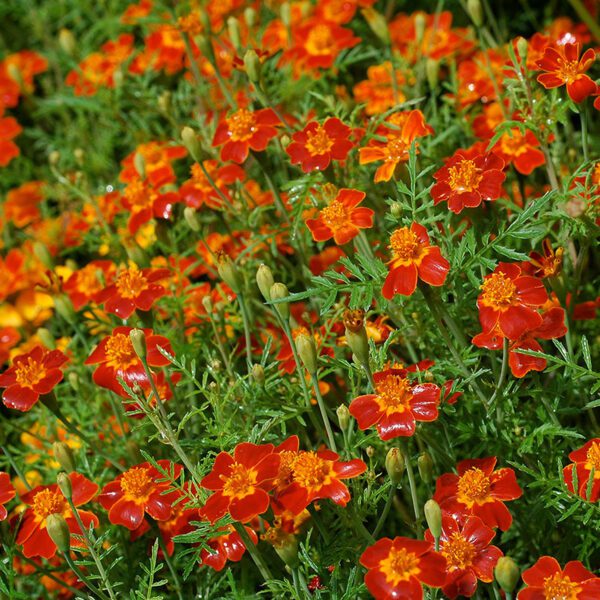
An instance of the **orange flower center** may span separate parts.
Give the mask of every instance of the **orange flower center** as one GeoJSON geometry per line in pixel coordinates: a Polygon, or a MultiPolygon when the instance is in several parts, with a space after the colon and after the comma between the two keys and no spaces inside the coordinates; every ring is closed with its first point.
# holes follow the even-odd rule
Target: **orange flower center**
{"type": "Polygon", "coordinates": [[[447,571],[463,570],[472,565],[476,553],[474,545],[465,539],[459,532],[454,532],[445,543],[442,549],[442,553],[447,559],[447,571]]]}
{"type": "Polygon", "coordinates": [[[306,148],[311,156],[322,155],[330,151],[333,145],[334,141],[333,139],[329,137],[323,126],[319,125],[313,132],[307,132],[307,137],[306,148]]]}
{"type": "Polygon", "coordinates": [[[335,39],[332,34],[331,29],[326,25],[322,24],[316,26],[311,30],[305,43],[305,50],[311,55],[320,55],[331,54],[335,48],[335,39]]]}
{"type": "Polygon", "coordinates": [[[556,70],[556,75],[560,78],[566,83],[571,83],[578,80],[581,76],[580,66],[578,60],[573,61],[569,61],[564,59],[559,59],[559,67],[557,71],[556,70]]]}
{"type": "Polygon", "coordinates": [[[224,482],[223,491],[223,495],[236,499],[243,498],[255,492],[255,485],[257,481],[257,473],[255,469],[249,469],[243,465],[238,463],[233,463],[229,476],[221,475],[220,478],[224,482]]]}
{"type": "Polygon", "coordinates": [[[292,482],[293,476],[293,465],[298,456],[298,453],[293,451],[282,451],[279,453],[281,460],[278,475],[275,481],[275,487],[280,488],[288,485],[292,482]]]}
{"type": "Polygon", "coordinates": [[[590,447],[587,452],[586,456],[587,460],[586,463],[586,467],[591,471],[593,468],[594,472],[594,478],[600,478],[600,443],[594,442],[590,447]]]}
{"type": "Polygon", "coordinates": [[[347,225],[349,221],[349,212],[347,207],[340,201],[334,199],[329,205],[321,210],[321,219],[330,229],[334,230],[339,229],[347,225]]]}
{"type": "Polygon", "coordinates": [[[381,409],[388,415],[394,413],[402,413],[408,410],[413,396],[410,383],[408,379],[397,375],[389,375],[384,379],[380,381],[376,384],[377,397],[376,400],[381,409]]]}
{"type": "Polygon", "coordinates": [[[17,383],[22,386],[32,388],[44,378],[46,374],[46,369],[43,364],[38,362],[29,356],[26,362],[24,361],[20,363],[15,372],[15,375],[17,383]]]}
{"type": "Polygon", "coordinates": [[[94,265],[89,265],[79,271],[77,279],[77,288],[81,291],[89,295],[93,294],[101,290],[103,286],[98,273],[99,269],[94,265]]]}
{"type": "Polygon", "coordinates": [[[256,118],[253,113],[245,109],[240,109],[226,119],[230,134],[230,136],[233,141],[246,141],[252,137],[256,130],[256,118]]]}
{"type": "Polygon", "coordinates": [[[292,337],[295,341],[299,336],[301,336],[305,335],[310,336],[310,333],[306,327],[301,326],[292,330],[292,337]]]}
{"type": "Polygon", "coordinates": [[[321,458],[314,452],[307,451],[299,454],[292,467],[294,479],[300,486],[308,490],[317,490],[326,485],[330,484],[336,475],[332,467],[332,461],[321,458]]]}
{"type": "Polygon", "coordinates": [[[136,354],[129,336],[119,333],[109,338],[107,342],[105,351],[108,365],[117,369],[125,370],[138,363],[139,359],[136,354]]]}
{"type": "Polygon", "coordinates": [[[416,234],[409,227],[405,227],[394,230],[390,238],[390,248],[392,249],[395,259],[406,263],[410,263],[420,258],[422,251],[421,245],[416,234]]]}
{"type": "Polygon", "coordinates": [[[527,144],[518,130],[511,130],[510,135],[507,133],[502,136],[501,141],[501,148],[504,153],[508,155],[517,157],[526,152],[528,148],[528,144],[527,144]]]}
{"type": "Polygon", "coordinates": [[[458,492],[457,497],[458,501],[466,505],[469,509],[475,504],[483,504],[490,500],[490,478],[480,469],[476,468],[472,468],[459,478],[458,485],[458,492]]]}
{"type": "Polygon", "coordinates": [[[120,273],[115,283],[120,296],[124,298],[130,299],[138,297],[142,292],[148,289],[150,283],[137,267],[133,267],[120,273]]]}
{"type": "Polygon", "coordinates": [[[135,209],[143,209],[152,206],[156,198],[156,192],[144,184],[143,181],[136,179],[128,184],[125,189],[124,192],[125,197],[131,206],[135,209]]]}
{"type": "Polygon", "coordinates": [[[462,160],[458,165],[454,166],[449,169],[449,184],[452,190],[459,193],[470,192],[476,189],[481,181],[483,176],[475,164],[473,160],[462,160]]]}
{"type": "Polygon", "coordinates": [[[37,493],[33,499],[33,504],[32,506],[35,516],[41,521],[45,520],[49,515],[58,513],[63,514],[68,507],[67,501],[62,494],[57,491],[53,491],[50,489],[43,489],[37,493]]]}
{"type": "Polygon", "coordinates": [[[517,288],[511,279],[507,277],[503,272],[494,273],[485,280],[481,286],[482,293],[481,297],[482,303],[499,310],[504,310],[515,303],[516,299],[517,288]]]}
{"type": "Polygon", "coordinates": [[[418,556],[414,553],[410,552],[403,548],[397,549],[392,547],[388,556],[379,563],[379,570],[386,576],[386,581],[393,586],[397,585],[401,582],[406,581],[420,573],[419,562],[418,556]]]}
{"type": "Polygon", "coordinates": [[[543,588],[545,600],[577,600],[581,588],[577,583],[572,581],[561,573],[556,573],[546,579],[545,579],[543,588]]]}
{"type": "Polygon", "coordinates": [[[125,495],[130,499],[139,500],[146,500],[150,494],[153,482],[152,478],[149,474],[149,469],[142,467],[135,467],[124,473],[120,481],[120,486],[125,495]]]}
{"type": "Polygon", "coordinates": [[[386,146],[387,154],[386,162],[400,162],[408,159],[409,153],[409,147],[403,139],[399,137],[394,137],[388,141],[386,146]]]}

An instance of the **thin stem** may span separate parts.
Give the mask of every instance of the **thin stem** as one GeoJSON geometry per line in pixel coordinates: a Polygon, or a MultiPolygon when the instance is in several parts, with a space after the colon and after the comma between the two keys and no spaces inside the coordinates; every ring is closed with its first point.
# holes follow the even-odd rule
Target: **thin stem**
{"type": "Polygon", "coordinates": [[[203,173],[210,185],[217,194],[221,200],[224,204],[226,206],[230,205],[230,199],[223,193],[214,180],[206,168],[201,160],[195,160],[200,167],[203,173]]]}
{"type": "Polygon", "coordinates": [[[172,576],[174,581],[177,595],[179,600],[183,600],[182,590],[181,583],[176,570],[174,568],[171,560],[166,546],[163,539],[160,530],[157,537],[160,546],[163,553],[163,557],[172,576]]]}
{"type": "Polygon", "coordinates": [[[264,561],[258,549],[242,524],[237,522],[233,524],[236,531],[239,535],[253,560],[260,572],[262,577],[267,585],[273,580],[273,577],[268,566],[264,561]]]}
{"type": "Polygon", "coordinates": [[[237,294],[238,303],[239,304],[243,322],[245,341],[245,345],[248,374],[251,374],[252,366],[251,339],[249,318],[247,306],[244,297],[241,292],[237,294]]]}
{"type": "Polygon", "coordinates": [[[380,516],[376,526],[372,534],[372,536],[376,539],[382,528],[386,520],[391,508],[397,487],[395,483],[391,482],[390,488],[386,502],[383,511],[380,516]]]}
{"type": "Polygon", "coordinates": [[[31,490],[32,488],[25,476],[19,468],[11,455],[8,450],[5,446],[0,446],[0,448],[6,457],[11,466],[19,478],[24,484],[28,490],[31,490]]]}
{"type": "Polygon", "coordinates": [[[560,423],[555,413],[544,394],[541,395],[541,400],[549,415],[554,425],[560,427],[560,423]]]}
{"type": "Polygon", "coordinates": [[[503,351],[501,371],[493,394],[489,401],[489,405],[492,406],[497,397],[504,382],[507,372],[508,368],[509,348],[509,342],[508,338],[504,338],[503,343],[503,351]]]}
{"type": "Polygon", "coordinates": [[[331,450],[337,453],[337,450],[331,426],[324,401],[320,392],[318,379],[315,374],[311,374],[312,381],[317,401],[325,428],[327,434],[329,445],[331,450]]]}
{"type": "Polygon", "coordinates": [[[588,139],[588,113],[586,104],[584,103],[581,108],[580,117],[582,132],[582,144],[584,156],[584,161],[588,162],[589,158],[588,139]]]}
{"type": "Polygon", "coordinates": [[[408,450],[408,444],[404,443],[404,447],[406,470],[408,478],[411,497],[415,518],[415,523],[417,538],[422,538],[422,529],[420,508],[413,468],[408,450]]]}
{"type": "Polygon", "coordinates": [[[586,25],[597,41],[600,42],[600,26],[597,21],[589,12],[581,0],[569,0],[569,2],[579,17],[586,25]]]}
{"type": "Polygon", "coordinates": [[[260,84],[255,84],[255,91],[261,103],[265,106],[269,107],[275,114],[287,130],[289,133],[293,132],[292,128],[283,115],[277,108],[274,104],[272,104],[260,84]]]}
{"type": "Polygon", "coordinates": [[[103,600],[110,600],[110,598],[96,587],[74,562],[70,556],[68,552],[62,552],[65,560],[69,566],[81,581],[96,595],[103,600]]]}

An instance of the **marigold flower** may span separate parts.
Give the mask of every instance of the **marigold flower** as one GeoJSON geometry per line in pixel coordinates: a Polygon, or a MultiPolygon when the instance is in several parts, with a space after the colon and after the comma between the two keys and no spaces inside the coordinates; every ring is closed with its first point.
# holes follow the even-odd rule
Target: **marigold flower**
{"type": "MultiPolygon", "coordinates": [[[[242,558],[246,551],[246,547],[240,535],[235,530],[232,525],[219,529],[219,531],[228,532],[212,538],[205,543],[210,549],[203,548],[200,555],[200,565],[206,565],[219,572],[223,569],[228,561],[235,562],[239,562],[242,558]]],[[[245,530],[252,540],[255,545],[258,541],[258,538],[254,530],[244,525],[245,530]]]]}
{"type": "Polygon", "coordinates": [[[397,229],[391,234],[389,247],[392,252],[392,258],[388,263],[390,269],[383,286],[382,293],[386,299],[390,299],[396,294],[411,296],[416,289],[418,278],[433,286],[439,286],[443,285],[450,267],[449,263],[442,255],[439,247],[430,245],[429,237],[424,227],[414,221],[410,227],[402,227],[397,229]]]}
{"type": "MultiPolygon", "coordinates": [[[[440,543],[440,553],[446,558],[446,579],[442,587],[442,593],[452,600],[459,596],[472,597],[477,589],[477,580],[487,583],[493,582],[494,577],[494,568],[498,560],[503,554],[501,550],[495,546],[489,546],[495,535],[495,531],[484,524],[480,517],[470,516],[462,521],[449,514],[442,514],[442,532],[439,539],[440,543]]],[[[425,534],[425,540],[433,542],[433,536],[429,530],[425,534]]]]}
{"type": "Polygon", "coordinates": [[[262,109],[254,112],[244,108],[240,108],[235,112],[222,119],[218,125],[212,143],[213,147],[223,146],[220,153],[221,161],[232,161],[240,164],[245,161],[251,149],[255,151],[263,151],[271,139],[277,135],[276,127],[280,124],[280,120],[272,109],[262,109]]]}
{"type": "MultiPolygon", "coordinates": [[[[109,511],[108,515],[110,522],[116,525],[122,525],[131,530],[137,529],[142,523],[145,513],[157,521],[165,521],[171,518],[173,510],[172,505],[173,495],[164,493],[172,486],[170,481],[164,481],[165,477],[162,473],[149,463],[145,462],[132,467],[104,486],[98,498],[101,505],[109,511]]],[[[173,473],[174,478],[178,479],[183,467],[168,460],[160,460],[156,462],[165,473],[173,473]]]]}
{"type": "Polygon", "coordinates": [[[499,263],[493,273],[486,276],[481,287],[482,291],[478,298],[479,318],[484,333],[491,332],[497,325],[502,334],[513,341],[524,335],[527,331],[535,329],[542,324],[542,318],[536,308],[541,306],[549,299],[541,279],[522,274],[521,268],[518,264],[499,263]]]}
{"type": "Polygon", "coordinates": [[[416,427],[416,421],[434,421],[438,416],[438,407],[440,400],[440,388],[432,383],[412,383],[407,377],[407,371],[402,369],[391,369],[374,374],[375,388],[375,393],[356,397],[349,406],[350,413],[357,419],[360,430],[364,430],[376,425],[379,436],[383,440],[387,440],[402,436],[410,436],[414,434],[416,427]]]}
{"type": "Polygon", "coordinates": [[[432,133],[432,129],[426,125],[423,113],[417,109],[406,113],[402,113],[403,121],[401,125],[397,122],[399,128],[398,132],[390,130],[386,143],[374,139],[365,147],[359,149],[359,163],[363,165],[378,161],[385,161],[376,171],[374,182],[389,181],[392,177],[396,166],[400,163],[408,161],[411,146],[416,139],[432,133]]]}
{"type": "Polygon", "coordinates": [[[431,189],[431,194],[436,205],[441,202],[447,202],[449,210],[457,214],[465,208],[472,208],[480,206],[482,202],[496,200],[502,193],[502,185],[507,175],[503,174],[504,161],[492,152],[471,156],[467,156],[464,150],[458,150],[446,163],[446,164],[433,175],[437,182],[431,189]]]}
{"type": "Polygon", "coordinates": [[[349,140],[352,130],[336,118],[328,118],[322,126],[317,121],[311,121],[303,130],[292,135],[292,141],[285,150],[290,157],[292,164],[301,164],[302,171],[306,173],[316,170],[325,170],[332,160],[343,161],[354,144],[349,140]]]}
{"type": "Polygon", "coordinates": [[[199,163],[194,163],[191,168],[191,177],[180,188],[179,192],[186,205],[195,208],[199,208],[205,205],[211,208],[222,208],[223,201],[215,187],[227,198],[231,199],[231,192],[229,188],[235,181],[242,181],[245,177],[245,172],[241,167],[235,164],[219,166],[217,160],[205,160],[202,164],[213,180],[214,186],[207,178],[199,163]]]}
{"type": "Polygon", "coordinates": [[[559,246],[555,251],[552,247],[550,239],[546,238],[542,242],[543,253],[533,251],[529,253],[530,261],[522,263],[522,269],[529,274],[535,277],[543,278],[556,276],[560,272],[562,264],[562,258],[565,250],[559,246]]]}
{"type": "Polygon", "coordinates": [[[274,448],[272,444],[257,445],[250,443],[242,443],[237,445],[232,456],[226,452],[222,452],[217,455],[211,472],[201,480],[202,487],[214,492],[200,511],[202,516],[213,523],[228,513],[234,520],[246,523],[267,510],[269,506],[269,497],[267,492],[272,489],[279,469],[280,455],[273,452],[274,448]]]}
{"type": "Polygon", "coordinates": [[[10,221],[18,228],[22,228],[36,221],[40,221],[41,215],[39,205],[43,201],[45,196],[44,189],[44,182],[40,181],[29,181],[16,188],[12,189],[7,193],[6,200],[4,204],[4,215],[6,219],[10,221]]]}
{"type": "Polygon", "coordinates": [[[90,262],[82,268],[72,273],[63,286],[63,290],[69,297],[75,310],[79,310],[87,304],[91,302],[96,302],[96,295],[103,290],[107,283],[112,281],[116,272],[116,268],[113,262],[108,260],[95,260],[90,262]]]}
{"type": "Polygon", "coordinates": [[[22,128],[14,117],[2,117],[4,108],[0,103],[0,167],[6,167],[12,160],[20,155],[20,150],[16,143],[12,140],[22,132],[22,128]]]}
{"type": "Polygon", "coordinates": [[[309,504],[315,500],[328,498],[340,506],[346,506],[351,498],[349,490],[342,480],[356,477],[366,471],[367,466],[360,458],[345,462],[339,461],[339,457],[335,452],[328,450],[314,451],[299,451],[286,466],[289,470],[290,484],[283,489],[278,495],[277,500],[285,509],[296,515],[302,512],[309,504]]]}
{"type": "Polygon", "coordinates": [[[572,492],[591,502],[596,502],[600,497],[600,438],[594,438],[586,443],[580,448],[570,453],[569,458],[574,464],[569,465],[563,469],[563,476],[568,489],[572,492]],[[575,490],[575,474],[577,483],[577,490],[575,490]],[[593,472],[593,481],[589,482],[593,472]]]}
{"type": "Polygon", "coordinates": [[[535,136],[532,131],[528,130],[523,134],[518,128],[513,128],[504,133],[492,148],[492,151],[500,157],[507,165],[512,164],[517,171],[524,175],[530,175],[534,169],[545,164],[545,158],[543,152],[539,149],[540,143],[535,136]]]}
{"type": "Polygon", "coordinates": [[[393,598],[400,598],[408,600],[421,600],[423,596],[422,584],[432,587],[440,587],[444,584],[446,559],[439,553],[434,551],[430,542],[401,537],[393,538],[382,538],[364,551],[360,558],[360,562],[368,571],[365,577],[365,583],[369,591],[376,600],[385,600],[393,598]]]}
{"type": "Polygon", "coordinates": [[[574,102],[579,103],[596,92],[596,83],[585,73],[591,66],[595,60],[595,51],[590,48],[579,59],[580,49],[580,43],[567,43],[563,45],[547,46],[541,59],[537,61],[537,65],[543,72],[536,78],[547,90],[565,85],[569,96],[574,102]]]}
{"type": "Polygon", "coordinates": [[[564,570],[553,557],[543,556],[530,568],[523,572],[522,579],[527,586],[518,593],[517,600],[555,600],[559,599],[574,600],[590,600],[600,597],[600,579],[584,567],[580,561],[573,561],[566,563],[564,570]]]}
{"type": "MultiPolygon", "coordinates": [[[[104,337],[83,364],[87,365],[97,364],[93,377],[94,382],[101,387],[111,390],[123,398],[130,398],[120,383],[121,378],[130,388],[140,384],[143,388],[150,385],[142,363],[134,349],[129,334],[133,328],[122,326],[114,329],[111,335],[104,337]]],[[[173,354],[169,340],[162,336],[153,334],[152,329],[143,329],[147,351],[146,360],[150,367],[161,367],[169,364],[169,360],[159,351],[159,347],[169,354],[173,354]]]]}
{"type": "Polygon", "coordinates": [[[439,477],[436,483],[436,490],[433,498],[438,502],[442,510],[458,517],[472,515],[480,517],[484,524],[490,527],[498,527],[504,531],[508,529],[512,522],[512,516],[503,502],[516,499],[522,495],[522,491],[517,482],[514,471],[509,468],[494,470],[497,460],[495,456],[481,459],[469,459],[461,461],[457,466],[458,474],[448,473],[439,477]]]}
{"type": "MultiPolygon", "coordinates": [[[[25,511],[17,534],[16,543],[23,545],[23,553],[25,557],[39,556],[45,558],[51,558],[56,554],[57,548],[46,531],[46,520],[50,515],[57,514],[64,516],[71,533],[81,536],[82,532],[67,500],[59,489],[57,484],[46,486],[38,486],[22,495],[21,499],[28,507],[25,511]]],[[[68,475],[72,488],[72,501],[75,507],[81,506],[92,500],[98,490],[98,486],[79,473],[74,472],[68,475]]],[[[77,510],[78,514],[87,530],[93,523],[96,528],[99,524],[98,518],[92,513],[85,510],[77,510]]],[[[82,544],[72,537],[71,546],[78,546],[82,544]]]]}
{"type": "Polygon", "coordinates": [[[141,269],[133,263],[130,267],[122,269],[116,276],[114,281],[102,289],[96,296],[96,302],[104,305],[106,312],[114,314],[123,319],[129,318],[137,309],[146,311],[150,309],[156,300],[167,294],[167,290],[157,282],[169,277],[172,272],[168,269],[159,269],[147,268],[141,269]]]}
{"type": "Polygon", "coordinates": [[[383,113],[396,105],[405,101],[405,96],[398,88],[406,83],[405,79],[402,73],[397,70],[392,74],[392,67],[391,62],[387,61],[379,65],[372,65],[367,68],[367,79],[356,84],[353,88],[354,99],[358,103],[366,103],[365,109],[366,115],[375,115],[383,113]],[[394,76],[396,85],[394,87],[394,76]]]}
{"type": "Polygon", "coordinates": [[[374,210],[358,206],[366,196],[364,192],[352,189],[341,189],[329,205],[320,210],[317,218],[307,219],[306,223],[312,234],[314,240],[320,242],[333,238],[336,244],[341,245],[346,244],[359,234],[360,229],[371,228],[373,224],[374,210]]]}
{"type": "Polygon", "coordinates": [[[4,472],[0,472],[0,522],[6,519],[8,513],[4,505],[15,497],[16,491],[12,485],[9,474],[4,472]]]}
{"type": "Polygon", "coordinates": [[[0,375],[0,387],[6,388],[1,396],[5,406],[24,412],[29,411],[38,400],[40,395],[48,394],[63,379],[64,375],[60,367],[69,359],[59,350],[49,351],[41,346],[36,346],[30,352],[16,356],[11,367],[0,375]]]}

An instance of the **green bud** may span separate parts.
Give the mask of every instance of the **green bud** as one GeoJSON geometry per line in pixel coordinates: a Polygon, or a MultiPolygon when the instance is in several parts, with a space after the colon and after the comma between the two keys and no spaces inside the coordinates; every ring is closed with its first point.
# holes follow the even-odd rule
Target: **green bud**
{"type": "Polygon", "coordinates": [[[271,289],[275,282],[270,267],[262,263],[258,268],[256,276],[256,281],[259,289],[265,301],[271,301],[271,289]]]}
{"type": "Polygon", "coordinates": [[[56,545],[59,551],[65,553],[69,552],[70,548],[70,533],[68,525],[64,517],[58,513],[50,514],[46,519],[46,530],[51,539],[56,545]]]}
{"type": "Polygon", "coordinates": [[[167,114],[171,111],[171,101],[172,95],[169,90],[165,90],[157,99],[158,108],[162,113],[167,114]]]}
{"type": "Polygon", "coordinates": [[[280,14],[281,20],[285,27],[289,28],[291,24],[291,8],[289,2],[284,2],[281,6],[280,10],[280,14]]]}
{"type": "Polygon", "coordinates": [[[418,470],[422,480],[426,483],[430,483],[433,478],[433,462],[431,457],[428,452],[423,452],[418,456],[417,462],[418,470]]]}
{"type": "Polygon", "coordinates": [[[48,329],[44,328],[39,328],[36,333],[37,336],[40,340],[44,346],[51,350],[56,349],[56,345],[54,337],[49,331],[48,329]]]}
{"type": "Polygon", "coordinates": [[[139,329],[132,329],[129,334],[130,339],[132,343],[133,348],[137,355],[141,360],[145,360],[147,353],[146,340],[145,335],[143,330],[139,329]]]}
{"type": "Polygon", "coordinates": [[[518,54],[523,64],[526,62],[528,51],[528,43],[526,39],[522,37],[519,37],[516,45],[518,54]]]}
{"type": "Polygon", "coordinates": [[[67,378],[69,384],[74,391],[79,391],[79,377],[77,373],[73,371],[72,371],[68,373],[67,378]]]}
{"type": "Polygon", "coordinates": [[[60,46],[65,53],[71,56],[74,55],[76,48],[76,41],[74,35],[69,29],[63,28],[59,32],[58,40],[60,46]]]}
{"type": "Polygon", "coordinates": [[[54,150],[55,151],[50,152],[48,156],[48,160],[50,165],[53,166],[57,166],[60,160],[60,154],[58,151],[54,150]]]}
{"type": "Polygon", "coordinates": [[[256,11],[253,7],[249,7],[244,10],[244,18],[248,28],[252,28],[255,25],[256,21],[256,11]]]}
{"type": "Polygon", "coordinates": [[[414,24],[415,30],[415,34],[416,42],[420,44],[423,39],[426,25],[426,18],[423,13],[419,12],[415,17],[414,24]]]}
{"type": "Polygon", "coordinates": [[[85,163],[86,154],[84,149],[80,148],[75,148],[73,152],[74,157],[76,162],[78,166],[83,167],[85,163]]]}
{"type": "Polygon", "coordinates": [[[260,60],[255,50],[249,48],[244,55],[244,65],[245,71],[248,77],[251,82],[256,84],[260,79],[261,69],[261,65],[260,60]]]}
{"type": "Polygon", "coordinates": [[[265,377],[264,368],[259,364],[253,364],[252,369],[252,376],[256,383],[262,386],[265,381],[265,377]]]}
{"type": "Polygon", "coordinates": [[[520,570],[517,564],[511,557],[503,556],[498,561],[494,570],[495,577],[502,590],[506,593],[512,593],[514,589],[515,589],[520,577],[520,570]]]}
{"type": "Polygon", "coordinates": [[[294,340],[298,354],[302,362],[310,375],[316,374],[318,361],[316,347],[313,335],[301,333],[294,340]]]}
{"type": "Polygon", "coordinates": [[[60,464],[61,468],[68,473],[74,472],[75,468],[75,463],[73,454],[71,449],[66,443],[62,442],[54,442],[52,447],[54,456],[56,461],[60,464]]]}
{"type": "Polygon", "coordinates": [[[228,32],[231,42],[235,49],[239,52],[241,48],[241,43],[239,21],[234,17],[232,16],[227,19],[227,26],[228,32]]]}
{"type": "Polygon", "coordinates": [[[345,405],[340,405],[336,410],[336,412],[338,419],[339,426],[342,431],[346,431],[348,427],[350,420],[351,415],[347,406],[345,405]]]}
{"type": "Polygon", "coordinates": [[[390,36],[387,21],[383,15],[370,7],[361,9],[361,11],[370,28],[381,41],[386,45],[390,43],[390,36]]]}
{"type": "Polygon", "coordinates": [[[40,242],[35,242],[33,245],[33,250],[35,255],[45,267],[49,269],[53,269],[53,260],[47,247],[44,243],[40,242]]]}
{"type": "Polygon", "coordinates": [[[191,127],[186,126],[181,129],[181,139],[184,145],[194,160],[199,160],[200,152],[200,146],[197,135],[191,127]]]}
{"type": "Polygon", "coordinates": [[[200,224],[198,220],[196,210],[189,206],[184,209],[183,215],[184,213],[184,218],[186,222],[192,231],[196,232],[200,232],[200,224]]]}
{"type": "Polygon", "coordinates": [[[473,22],[476,27],[480,27],[483,23],[483,13],[481,4],[480,0],[467,0],[467,11],[473,22]]]}
{"type": "MultiPolygon", "coordinates": [[[[286,298],[290,295],[287,287],[284,283],[276,282],[271,287],[270,292],[270,296],[271,300],[278,300],[286,298]]],[[[290,310],[288,302],[278,302],[273,305],[278,313],[284,321],[288,320],[290,316],[290,310]]]]}
{"type": "Polygon", "coordinates": [[[230,256],[223,252],[221,252],[217,258],[217,268],[219,275],[224,282],[232,289],[234,293],[239,294],[242,287],[242,280],[239,271],[237,267],[230,257],[230,256]]]}
{"type": "Polygon", "coordinates": [[[211,297],[209,296],[204,296],[202,299],[202,304],[207,313],[210,314],[212,313],[214,308],[211,297]]]}
{"type": "Polygon", "coordinates": [[[438,85],[439,67],[439,63],[436,59],[428,58],[426,62],[426,71],[427,79],[429,86],[430,90],[436,90],[438,85]]]}
{"type": "Polygon", "coordinates": [[[141,179],[146,179],[146,162],[144,156],[140,152],[136,152],[133,161],[134,167],[137,173],[141,179]]]}
{"type": "Polygon", "coordinates": [[[343,317],[343,321],[345,328],[345,332],[346,342],[358,360],[363,365],[369,365],[369,348],[368,339],[364,323],[364,311],[360,310],[345,310],[343,317]]]}
{"type": "Polygon", "coordinates": [[[440,537],[442,530],[442,513],[439,504],[435,500],[431,499],[424,504],[424,512],[426,520],[432,535],[436,539],[440,537]]]}
{"type": "Polygon", "coordinates": [[[64,472],[60,472],[57,476],[57,483],[60,490],[66,499],[68,500],[72,498],[72,483],[70,477],[64,472]]]}
{"type": "Polygon", "coordinates": [[[73,323],[75,320],[75,314],[73,306],[70,300],[65,295],[61,295],[54,298],[54,302],[55,308],[58,314],[69,323],[73,323]]]}
{"type": "Polygon", "coordinates": [[[393,447],[387,453],[385,461],[385,468],[392,482],[396,485],[400,485],[405,469],[405,459],[401,450],[397,447],[393,447]]]}

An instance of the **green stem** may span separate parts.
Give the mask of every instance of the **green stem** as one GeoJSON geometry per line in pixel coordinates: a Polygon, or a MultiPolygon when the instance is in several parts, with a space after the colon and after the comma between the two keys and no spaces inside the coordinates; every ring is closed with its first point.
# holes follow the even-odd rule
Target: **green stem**
{"type": "Polygon", "coordinates": [[[509,348],[509,342],[508,338],[504,338],[503,343],[503,353],[501,371],[493,394],[489,401],[489,405],[493,406],[494,402],[496,399],[504,382],[507,372],[508,368],[509,348]]]}
{"type": "Polygon", "coordinates": [[[31,486],[20,469],[19,468],[11,455],[6,447],[2,445],[0,449],[3,452],[11,466],[17,475],[24,484],[28,490],[32,490],[31,486]]]}
{"type": "Polygon", "coordinates": [[[274,104],[272,104],[260,84],[255,84],[255,90],[256,94],[263,105],[270,108],[281,122],[289,133],[293,132],[292,128],[285,118],[283,114],[278,110],[274,104]]]}
{"type": "Polygon", "coordinates": [[[390,488],[387,500],[385,505],[383,511],[380,516],[376,526],[372,534],[372,536],[376,539],[382,528],[386,520],[391,508],[395,494],[397,485],[391,482],[390,488]]]}
{"type": "Polygon", "coordinates": [[[404,441],[404,448],[406,468],[408,478],[411,497],[415,518],[415,525],[417,538],[421,539],[422,533],[421,514],[416,485],[416,482],[410,456],[408,450],[408,444],[404,441]]]}
{"type": "Polygon", "coordinates": [[[262,577],[267,585],[273,580],[273,576],[270,571],[267,565],[264,561],[260,552],[247,532],[243,524],[237,522],[232,524],[242,540],[250,555],[260,572],[262,577]]]}
{"type": "Polygon", "coordinates": [[[311,377],[317,401],[325,428],[330,448],[332,450],[337,453],[337,450],[331,425],[329,419],[324,401],[320,392],[318,379],[315,374],[311,374],[311,377]]]}
{"type": "Polygon", "coordinates": [[[75,563],[70,556],[68,552],[64,552],[63,555],[66,561],[69,566],[77,576],[94,594],[103,600],[111,600],[108,596],[99,590],[88,578],[75,563]]]}
{"type": "Polygon", "coordinates": [[[574,10],[578,15],[580,19],[584,22],[597,41],[600,42],[600,26],[596,20],[589,12],[581,0],[568,0],[574,10]]]}
{"type": "Polygon", "coordinates": [[[541,400],[549,415],[554,425],[560,427],[560,423],[555,413],[544,394],[541,395],[541,400]]]}
{"type": "Polygon", "coordinates": [[[161,534],[160,529],[157,537],[160,546],[163,553],[163,557],[171,574],[173,578],[176,590],[177,595],[179,600],[183,600],[181,584],[179,577],[176,571],[173,566],[172,562],[169,556],[168,551],[161,534]]]}
{"type": "Polygon", "coordinates": [[[589,158],[588,139],[588,113],[586,104],[584,103],[581,108],[580,116],[582,132],[582,144],[584,156],[584,161],[588,162],[589,158]]]}
{"type": "Polygon", "coordinates": [[[248,374],[251,375],[252,367],[251,337],[250,332],[250,327],[248,311],[246,303],[243,295],[240,291],[237,295],[238,302],[239,304],[243,322],[245,341],[245,345],[248,374]]]}

